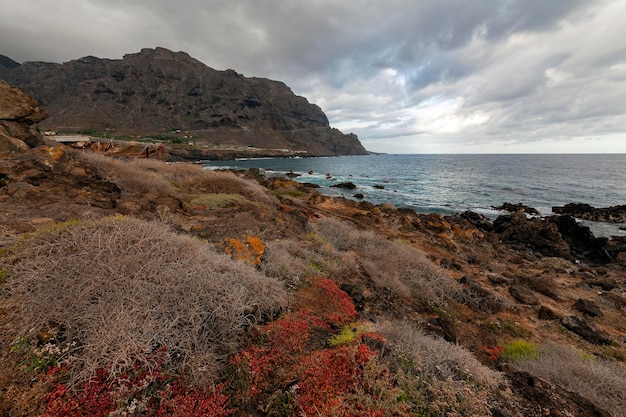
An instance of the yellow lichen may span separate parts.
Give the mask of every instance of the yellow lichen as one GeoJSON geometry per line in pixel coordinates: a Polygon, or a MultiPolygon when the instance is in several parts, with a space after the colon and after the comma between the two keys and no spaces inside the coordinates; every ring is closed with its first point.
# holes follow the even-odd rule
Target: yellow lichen
{"type": "Polygon", "coordinates": [[[223,244],[225,253],[232,256],[234,258],[242,260],[249,263],[254,266],[258,266],[260,264],[266,248],[265,244],[257,237],[253,236],[246,236],[243,241],[235,238],[229,238],[224,240],[223,244]]]}

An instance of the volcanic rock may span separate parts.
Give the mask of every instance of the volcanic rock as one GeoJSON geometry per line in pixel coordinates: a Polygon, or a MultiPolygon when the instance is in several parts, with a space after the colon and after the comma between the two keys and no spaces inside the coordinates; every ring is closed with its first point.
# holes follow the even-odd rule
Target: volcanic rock
{"type": "Polygon", "coordinates": [[[500,216],[495,220],[493,224],[495,232],[500,234],[503,240],[511,241],[525,244],[536,251],[546,256],[555,257],[561,257],[567,259],[572,259],[569,246],[563,238],[555,224],[538,218],[527,219],[524,213],[512,213],[514,214],[500,216]]]}
{"type": "Polygon", "coordinates": [[[559,320],[561,317],[557,314],[551,309],[547,307],[542,305],[539,309],[538,314],[538,318],[542,320],[559,320]]]}
{"type": "Polygon", "coordinates": [[[521,203],[517,203],[515,204],[507,202],[500,206],[492,206],[493,209],[498,210],[507,211],[513,213],[518,213],[518,212],[535,215],[540,214],[535,208],[524,205],[521,203]]]}
{"type": "Polygon", "coordinates": [[[447,317],[437,317],[435,323],[442,329],[443,333],[444,340],[455,344],[458,343],[458,337],[456,329],[453,320],[447,317]]]}
{"type": "Polygon", "coordinates": [[[599,221],[623,223],[626,222],[626,205],[619,205],[606,208],[597,208],[588,204],[580,203],[570,203],[563,206],[558,206],[552,207],[552,211],[557,214],[566,214],[574,217],[588,220],[599,221]]]}
{"type": "Polygon", "coordinates": [[[603,263],[609,262],[612,258],[607,249],[608,238],[596,238],[588,227],[580,224],[572,217],[568,215],[562,215],[560,216],[551,216],[545,219],[556,225],[563,239],[568,243],[571,253],[576,257],[582,259],[587,259],[594,262],[603,263]]]}
{"type": "Polygon", "coordinates": [[[594,317],[602,317],[603,315],[599,307],[596,303],[591,300],[588,300],[579,298],[574,304],[574,308],[584,314],[594,317]]]}
{"type": "Polygon", "coordinates": [[[480,214],[468,210],[460,214],[460,217],[467,220],[475,226],[480,229],[484,230],[489,231],[493,229],[493,224],[489,218],[480,214]]]}
{"type": "Polygon", "coordinates": [[[523,286],[519,285],[512,285],[509,289],[510,294],[519,302],[522,304],[533,305],[539,304],[539,300],[533,291],[523,286]]]}
{"type": "Polygon", "coordinates": [[[577,334],[584,339],[594,344],[611,344],[611,340],[605,332],[593,328],[585,319],[574,316],[566,316],[561,319],[561,324],[569,330],[577,334]]]}
{"type": "Polygon", "coordinates": [[[602,297],[613,304],[617,310],[618,309],[626,308],[626,297],[620,295],[612,292],[604,292],[601,294],[601,298],[602,297]]]}
{"type": "Polygon", "coordinates": [[[350,182],[342,182],[337,184],[331,185],[331,187],[335,188],[339,188],[348,190],[352,190],[357,188],[357,187],[354,183],[350,182]]]}

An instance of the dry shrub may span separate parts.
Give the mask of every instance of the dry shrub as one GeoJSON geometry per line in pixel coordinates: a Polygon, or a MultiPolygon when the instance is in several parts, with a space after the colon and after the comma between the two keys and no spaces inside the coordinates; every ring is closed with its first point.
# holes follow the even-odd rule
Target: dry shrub
{"type": "Polygon", "coordinates": [[[170,364],[175,372],[188,372],[199,381],[213,378],[219,371],[223,359],[239,347],[245,328],[266,314],[286,305],[287,296],[280,281],[263,275],[247,264],[218,253],[206,243],[194,238],[174,233],[161,223],[144,221],[133,218],[107,218],[91,222],[75,222],[35,234],[15,246],[8,271],[10,278],[5,286],[8,295],[1,302],[14,311],[14,320],[22,325],[19,331],[40,330],[47,326],[60,327],[64,343],[77,342],[70,365],[75,378],[84,379],[93,376],[100,367],[115,375],[144,358],[144,353],[165,346],[172,355],[170,364]]]}
{"type": "Polygon", "coordinates": [[[152,192],[165,195],[178,196],[185,194],[237,194],[242,195],[253,201],[275,203],[276,199],[255,181],[241,178],[231,172],[204,170],[202,166],[186,163],[167,163],[154,159],[124,160],[92,152],[75,153],[78,158],[94,166],[99,176],[116,184],[123,192],[131,194],[135,193],[152,192]]]}
{"type": "Polygon", "coordinates": [[[502,376],[498,373],[483,365],[475,358],[473,354],[461,346],[452,344],[441,339],[424,334],[421,330],[407,322],[393,322],[381,327],[380,332],[385,335],[392,350],[406,357],[420,370],[433,378],[441,380],[449,379],[475,382],[477,386],[484,388],[497,388],[503,381],[502,376]]]}
{"type": "Polygon", "coordinates": [[[170,183],[174,184],[183,191],[216,194],[237,194],[242,195],[254,201],[271,202],[277,202],[275,198],[263,187],[254,180],[242,178],[230,171],[224,171],[206,170],[200,165],[185,163],[165,163],[161,161],[150,159],[142,159],[135,162],[141,167],[158,172],[166,178],[170,183]]]}
{"type": "Polygon", "coordinates": [[[328,276],[339,282],[350,279],[358,273],[359,267],[355,254],[338,251],[333,246],[318,239],[309,234],[304,240],[296,241],[287,239],[269,243],[265,257],[265,261],[261,265],[262,270],[272,276],[278,277],[290,286],[297,286],[304,278],[314,276],[328,276]]]}
{"type": "Polygon", "coordinates": [[[261,271],[267,275],[280,280],[292,288],[298,287],[303,281],[307,277],[318,275],[320,271],[315,271],[310,262],[306,260],[307,256],[302,256],[302,250],[298,243],[292,240],[282,240],[267,243],[266,250],[260,266],[261,271]]]}
{"type": "Polygon", "coordinates": [[[398,385],[403,391],[404,400],[412,405],[412,410],[419,415],[437,415],[490,416],[489,403],[504,381],[500,374],[484,366],[468,351],[461,347],[424,334],[420,330],[405,322],[394,322],[381,327],[380,331],[387,339],[390,351],[386,359],[392,369],[396,369],[398,377],[398,385]]]}
{"type": "Polygon", "coordinates": [[[620,363],[591,358],[571,348],[551,344],[543,347],[541,353],[537,359],[520,360],[514,363],[515,367],[547,380],[565,389],[576,393],[588,399],[615,417],[626,417],[626,368],[620,363]]]}
{"type": "Polygon", "coordinates": [[[443,304],[449,298],[457,299],[461,297],[461,286],[427,259],[423,253],[406,244],[399,242],[384,240],[371,231],[360,231],[350,224],[336,219],[322,219],[312,225],[312,229],[326,240],[334,249],[342,254],[341,260],[353,258],[363,272],[373,280],[377,285],[389,288],[400,296],[431,300],[438,304],[443,304]]]}
{"type": "MultiPolygon", "coordinates": [[[[124,160],[92,152],[77,152],[75,155],[81,160],[89,164],[95,169],[98,176],[118,186],[123,193],[127,194],[131,194],[151,192],[163,195],[168,195],[175,196],[177,192],[174,186],[155,169],[147,169],[138,163],[139,160],[124,160]]],[[[158,162],[162,165],[166,165],[164,162],[158,162]]]]}

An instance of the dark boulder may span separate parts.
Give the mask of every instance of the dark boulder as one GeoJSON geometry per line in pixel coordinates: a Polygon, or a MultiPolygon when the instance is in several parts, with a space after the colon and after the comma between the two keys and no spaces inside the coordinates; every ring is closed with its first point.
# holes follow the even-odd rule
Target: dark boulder
{"type": "Polygon", "coordinates": [[[555,288],[555,282],[547,275],[543,276],[531,277],[526,277],[522,279],[523,283],[531,289],[536,292],[546,296],[554,300],[558,300],[561,298],[555,288]]]}
{"type": "Polygon", "coordinates": [[[342,182],[337,184],[331,185],[331,187],[336,188],[344,189],[348,190],[352,190],[357,188],[357,187],[354,183],[350,182],[342,182]]]}
{"type": "Polygon", "coordinates": [[[435,323],[442,329],[443,333],[444,340],[455,344],[458,343],[458,337],[456,329],[453,320],[447,317],[437,317],[435,323]]]}
{"type": "Polygon", "coordinates": [[[610,291],[616,287],[616,282],[610,280],[604,279],[591,279],[593,280],[588,280],[587,283],[590,287],[597,287],[603,290],[604,291],[610,291]]]}
{"type": "Polygon", "coordinates": [[[612,292],[604,292],[601,294],[601,298],[602,297],[613,304],[617,310],[618,309],[626,308],[626,297],[620,295],[612,292]]]}
{"type": "Polygon", "coordinates": [[[522,304],[531,305],[539,305],[539,300],[536,295],[533,291],[523,286],[515,284],[510,287],[509,290],[510,293],[516,300],[522,304]]]}
{"type": "Polygon", "coordinates": [[[481,230],[490,231],[493,229],[493,224],[489,218],[480,214],[468,210],[460,214],[459,216],[464,219],[468,221],[481,230]]]}
{"type": "Polygon", "coordinates": [[[566,328],[591,343],[600,345],[603,344],[611,344],[612,342],[608,335],[604,332],[596,329],[589,324],[585,319],[574,316],[566,316],[561,319],[561,324],[566,328]]]}
{"type": "Polygon", "coordinates": [[[558,206],[552,207],[552,211],[557,214],[569,215],[574,217],[588,220],[599,221],[623,223],[626,222],[626,205],[619,205],[603,208],[597,208],[588,204],[580,203],[570,203],[563,206],[558,206]]]}
{"type": "Polygon", "coordinates": [[[523,213],[535,215],[538,215],[539,213],[535,208],[524,205],[521,203],[517,203],[515,204],[507,202],[500,206],[492,206],[493,209],[498,210],[507,211],[513,213],[523,213]]]}
{"type": "Polygon", "coordinates": [[[607,249],[608,238],[596,238],[588,227],[577,222],[573,217],[566,215],[560,216],[550,216],[545,220],[557,226],[559,232],[563,238],[568,243],[572,255],[580,259],[583,259],[598,263],[605,263],[611,261],[611,257],[607,249]]]}
{"type": "Polygon", "coordinates": [[[546,320],[551,321],[556,320],[560,320],[561,317],[557,314],[551,309],[547,307],[542,305],[539,309],[538,314],[538,318],[542,320],[546,320]]]}
{"type": "Polygon", "coordinates": [[[575,302],[574,307],[575,309],[586,315],[594,317],[603,317],[603,313],[601,311],[599,307],[594,301],[580,298],[575,302]]]}
{"type": "Polygon", "coordinates": [[[557,227],[554,223],[537,218],[528,219],[524,213],[512,213],[514,214],[500,216],[493,222],[493,231],[501,235],[502,240],[521,243],[527,246],[545,256],[554,257],[560,257],[572,260],[568,243],[564,240],[557,227]]]}
{"type": "MultiPolygon", "coordinates": [[[[576,393],[566,390],[555,384],[545,379],[533,375],[527,372],[517,370],[511,367],[504,368],[505,375],[509,382],[510,389],[520,398],[526,399],[528,408],[523,408],[522,412],[514,415],[535,416],[543,415],[548,416],[604,417],[611,417],[611,414],[601,408],[597,405],[586,398],[576,393]],[[536,412],[530,412],[530,404],[535,404],[538,409],[536,412]]],[[[508,417],[511,414],[506,414],[498,413],[499,415],[508,417]]],[[[496,416],[496,412],[492,415],[496,416]]]]}

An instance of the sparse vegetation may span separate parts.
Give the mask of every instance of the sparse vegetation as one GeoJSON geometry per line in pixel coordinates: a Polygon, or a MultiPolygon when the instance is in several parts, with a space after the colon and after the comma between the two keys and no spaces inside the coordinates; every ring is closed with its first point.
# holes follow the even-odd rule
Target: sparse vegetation
{"type": "Polygon", "coordinates": [[[117,185],[123,193],[131,194],[152,192],[163,195],[177,197],[191,203],[192,200],[209,200],[220,202],[225,196],[234,201],[259,201],[274,203],[273,197],[260,185],[249,180],[245,180],[230,172],[205,170],[200,165],[186,164],[170,164],[154,159],[141,159],[128,161],[90,152],[76,152],[77,157],[93,166],[100,177],[117,185]]]}
{"type": "Polygon", "coordinates": [[[237,194],[203,194],[192,197],[189,203],[189,208],[201,208],[209,210],[231,206],[247,204],[252,204],[247,199],[237,194]]]}
{"type": "Polygon", "coordinates": [[[428,300],[441,305],[445,305],[448,299],[460,298],[461,290],[459,284],[433,265],[424,255],[414,248],[404,243],[381,239],[370,231],[361,231],[349,224],[332,218],[320,220],[312,226],[313,230],[327,241],[338,254],[343,263],[347,259],[354,259],[354,263],[364,270],[365,275],[374,281],[379,286],[389,288],[400,297],[409,297],[428,300]]]}
{"type": "Polygon", "coordinates": [[[166,346],[172,354],[167,365],[171,372],[191,374],[197,380],[211,380],[219,374],[221,362],[239,346],[245,328],[253,324],[263,316],[285,306],[287,295],[278,281],[264,276],[245,263],[233,260],[194,238],[176,234],[162,224],[123,217],[119,217],[58,227],[37,233],[21,242],[12,252],[6,287],[15,321],[22,333],[13,336],[50,329],[57,332],[56,340],[72,346],[69,353],[73,358],[68,365],[76,379],[85,380],[95,376],[98,369],[106,369],[114,377],[138,362],[145,363],[145,353],[166,346]]]}
{"type": "Polygon", "coordinates": [[[529,372],[534,375],[544,378],[554,383],[589,399],[599,406],[608,411],[615,417],[626,417],[626,368],[619,363],[594,358],[570,347],[559,346],[554,344],[548,344],[541,347],[539,355],[535,357],[528,357],[515,362],[515,367],[529,372]]]}
{"type": "Polygon", "coordinates": [[[425,334],[410,324],[403,322],[395,322],[382,327],[381,331],[388,341],[391,354],[388,360],[399,376],[398,385],[403,390],[402,399],[411,405],[411,412],[421,415],[443,416],[448,415],[481,416],[491,415],[488,404],[490,397],[504,381],[501,375],[483,365],[468,351],[463,348],[425,334]]]}

